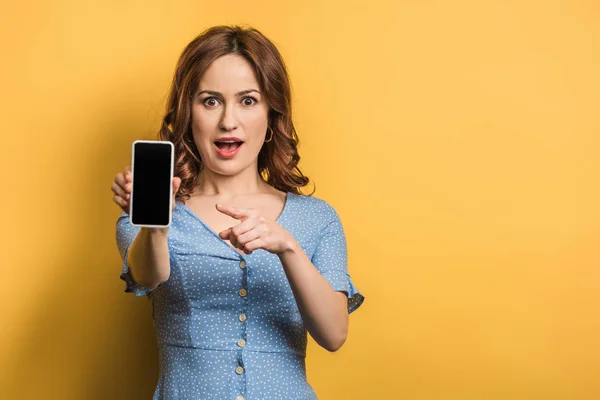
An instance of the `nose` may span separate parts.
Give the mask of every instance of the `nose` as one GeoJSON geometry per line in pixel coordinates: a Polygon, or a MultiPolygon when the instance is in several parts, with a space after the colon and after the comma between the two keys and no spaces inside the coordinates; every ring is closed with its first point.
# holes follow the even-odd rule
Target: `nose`
{"type": "Polygon", "coordinates": [[[219,124],[221,129],[227,131],[231,131],[237,128],[237,122],[236,117],[234,112],[235,110],[235,104],[231,103],[223,107],[224,111],[219,124]]]}

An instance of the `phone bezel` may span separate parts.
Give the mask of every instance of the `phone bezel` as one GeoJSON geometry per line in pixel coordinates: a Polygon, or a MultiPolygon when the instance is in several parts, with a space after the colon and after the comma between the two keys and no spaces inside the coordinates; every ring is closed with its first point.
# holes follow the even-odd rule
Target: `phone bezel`
{"type": "Polygon", "coordinates": [[[132,159],[131,163],[132,181],[132,187],[129,208],[129,216],[131,225],[138,227],[161,228],[171,227],[170,226],[172,222],[173,192],[173,183],[174,161],[174,147],[173,143],[169,141],[153,140],[135,140],[132,144],[132,159]],[[133,223],[133,207],[134,195],[133,184],[135,177],[135,148],[137,143],[148,143],[153,144],[168,145],[171,151],[170,160],[170,174],[169,197],[169,219],[167,225],[158,225],[136,224],[133,223]]]}

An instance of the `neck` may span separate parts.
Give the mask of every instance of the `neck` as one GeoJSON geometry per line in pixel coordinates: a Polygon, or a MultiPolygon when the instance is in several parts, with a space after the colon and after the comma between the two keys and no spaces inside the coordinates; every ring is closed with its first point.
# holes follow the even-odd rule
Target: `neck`
{"type": "Polygon", "coordinates": [[[228,175],[220,174],[206,168],[201,171],[199,175],[199,184],[195,189],[192,196],[217,196],[227,198],[233,198],[237,196],[244,195],[263,193],[267,191],[267,186],[269,186],[260,175],[257,170],[254,164],[244,170],[232,175],[228,175]]]}

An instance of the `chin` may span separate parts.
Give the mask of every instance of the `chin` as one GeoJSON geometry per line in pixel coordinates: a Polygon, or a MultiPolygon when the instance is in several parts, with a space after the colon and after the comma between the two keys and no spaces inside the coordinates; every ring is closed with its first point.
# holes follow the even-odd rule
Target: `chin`
{"type": "Polygon", "coordinates": [[[224,161],[218,160],[213,164],[213,168],[205,167],[212,172],[221,175],[232,176],[242,172],[249,167],[249,165],[245,167],[240,163],[235,161],[224,161]]]}

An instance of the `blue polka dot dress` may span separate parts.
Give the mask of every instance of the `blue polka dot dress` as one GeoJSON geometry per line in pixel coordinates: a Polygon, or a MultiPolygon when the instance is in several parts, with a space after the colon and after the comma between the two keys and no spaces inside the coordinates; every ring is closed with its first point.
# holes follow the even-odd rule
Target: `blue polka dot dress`
{"type": "MultiPolygon", "coordinates": [[[[207,225],[187,206],[177,201],[168,235],[171,271],[169,279],[151,291],[132,280],[127,263],[127,253],[140,228],[130,225],[128,214],[122,213],[116,224],[117,243],[123,262],[120,278],[126,282],[125,292],[150,297],[159,353],[159,376],[153,399],[211,399],[219,400],[318,399],[306,377],[305,362],[307,334],[290,286],[278,256],[260,248],[247,255],[240,254],[207,225]]],[[[290,232],[319,271],[336,291],[345,291],[348,296],[348,313],[353,313],[365,299],[354,285],[348,272],[346,240],[339,216],[327,202],[313,196],[298,195],[288,192],[283,210],[276,222],[290,232]]]]}

